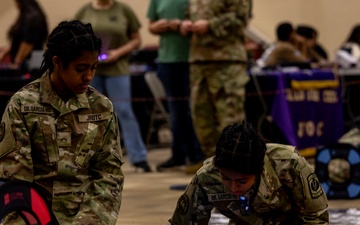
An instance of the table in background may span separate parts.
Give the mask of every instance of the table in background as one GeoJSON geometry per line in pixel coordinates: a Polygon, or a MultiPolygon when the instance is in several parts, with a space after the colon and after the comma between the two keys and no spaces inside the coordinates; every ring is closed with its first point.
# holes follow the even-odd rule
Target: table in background
{"type": "Polygon", "coordinates": [[[255,124],[262,135],[271,142],[275,142],[294,145],[300,150],[336,142],[344,134],[344,127],[343,110],[341,92],[341,85],[334,87],[336,80],[334,74],[331,70],[302,70],[293,72],[275,71],[262,71],[255,73],[250,73],[251,80],[247,86],[246,109],[247,118],[251,123],[255,124]],[[313,88],[308,88],[311,84],[316,86],[313,88]]]}

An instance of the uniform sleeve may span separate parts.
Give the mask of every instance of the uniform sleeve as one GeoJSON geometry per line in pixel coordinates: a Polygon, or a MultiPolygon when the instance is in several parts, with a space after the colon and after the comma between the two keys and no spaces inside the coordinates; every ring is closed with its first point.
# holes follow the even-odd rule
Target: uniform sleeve
{"type": "Polygon", "coordinates": [[[82,20],[83,18],[84,11],[85,9],[85,5],[83,6],[77,11],[76,12],[73,18],[73,19],[78,20],[82,20]]]}
{"type": "Polygon", "coordinates": [[[314,172],[313,168],[307,163],[306,159],[302,157],[296,152],[293,158],[297,160],[295,171],[294,186],[292,193],[293,204],[295,208],[297,213],[296,217],[295,224],[329,224],[329,217],[327,209],[328,207],[328,201],[325,193],[317,177],[314,172]]]}
{"type": "Polygon", "coordinates": [[[147,18],[152,21],[155,21],[159,19],[156,12],[156,2],[155,0],[151,0],[147,11],[147,18]]]}
{"type": "Polygon", "coordinates": [[[118,217],[121,204],[124,179],[124,175],[121,168],[123,162],[120,144],[120,135],[116,116],[113,112],[112,118],[103,139],[102,147],[93,157],[90,162],[90,174],[93,180],[92,185],[88,190],[84,202],[76,216],[73,220],[72,224],[91,224],[96,222],[94,221],[101,221],[101,224],[106,225],[115,225],[118,217]]]}
{"type": "Polygon", "coordinates": [[[136,32],[140,29],[141,25],[141,24],[138,18],[134,12],[131,8],[127,6],[125,9],[125,13],[129,23],[128,26],[128,33],[131,34],[136,32]]]}
{"type": "Polygon", "coordinates": [[[200,225],[204,224],[208,224],[211,216],[211,210],[213,209],[213,205],[208,201],[207,195],[204,189],[202,188],[197,176],[195,176],[190,183],[183,194],[178,199],[175,211],[172,217],[169,221],[171,225],[179,225],[196,224],[200,225]]]}
{"type": "Polygon", "coordinates": [[[217,12],[217,16],[209,20],[209,25],[210,29],[214,34],[215,36],[220,37],[231,35],[234,31],[245,28],[250,17],[251,5],[251,0],[223,0],[221,1],[214,1],[213,6],[213,10],[217,12]],[[222,13],[218,13],[221,11],[223,11],[222,13]]]}
{"type": "Polygon", "coordinates": [[[33,169],[33,163],[31,155],[31,146],[29,138],[29,134],[25,123],[21,113],[20,112],[20,106],[14,98],[12,98],[5,109],[0,127],[0,177],[7,179],[16,179],[25,180],[31,182],[33,181],[34,174],[33,169]]]}

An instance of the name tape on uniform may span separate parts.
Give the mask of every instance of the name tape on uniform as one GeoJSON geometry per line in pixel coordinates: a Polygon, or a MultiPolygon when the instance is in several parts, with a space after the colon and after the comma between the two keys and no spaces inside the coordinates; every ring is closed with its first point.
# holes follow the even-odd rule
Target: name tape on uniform
{"type": "Polygon", "coordinates": [[[109,112],[105,112],[107,113],[90,114],[82,115],[78,115],[79,122],[94,122],[98,121],[107,120],[111,118],[111,113],[109,112]]]}
{"type": "Polygon", "coordinates": [[[45,106],[33,105],[22,105],[21,108],[21,112],[24,113],[35,113],[46,114],[50,114],[54,111],[52,111],[52,107],[45,106]]]}

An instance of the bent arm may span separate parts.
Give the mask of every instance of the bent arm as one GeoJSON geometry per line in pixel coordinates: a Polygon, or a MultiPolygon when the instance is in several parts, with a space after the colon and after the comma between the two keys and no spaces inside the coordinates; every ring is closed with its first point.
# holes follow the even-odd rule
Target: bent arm
{"type": "Polygon", "coordinates": [[[0,177],[7,179],[17,179],[32,182],[34,178],[33,163],[31,155],[31,144],[29,138],[29,134],[27,130],[26,125],[21,114],[20,110],[20,106],[16,100],[11,99],[7,106],[3,115],[2,121],[0,125],[0,177]]]}
{"type": "MultiPolygon", "coordinates": [[[[226,12],[221,13],[220,15],[209,20],[209,29],[213,32],[215,36],[220,37],[231,35],[234,30],[244,29],[247,25],[251,15],[251,1],[245,0],[234,0],[230,5],[226,6],[226,12]]],[[[213,6],[215,10],[218,8],[224,8],[222,0],[217,3],[220,6],[215,5],[213,6]]]]}
{"type": "Polygon", "coordinates": [[[30,43],[24,42],[23,40],[20,45],[14,60],[14,64],[18,66],[22,64],[24,61],[29,55],[33,49],[34,45],[30,43]]]}
{"type": "Polygon", "coordinates": [[[293,204],[295,208],[297,213],[295,221],[295,224],[329,224],[329,215],[327,210],[328,206],[328,201],[325,193],[319,181],[314,172],[312,167],[308,164],[304,158],[300,157],[298,160],[297,168],[295,173],[294,187],[292,193],[293,204]]]}
{"type": "Polygon", "coordinates": [[[124,181],[124,175],[121,167],[123,163],[122,154],[120,144],[120,135],[117,121],[115,115],[114,115],[104,136],[102,148],[96,153],[90,161],[90,172],[92,176],[92,182],[86,193],[84,201],[75,217],[73,220],[72,224],[89,224],[97,222],[103,225],[115,225],[117,221],[120,209],[122,197],[122,193],[124,181]]]}
{"type": "Polygon", "coordinates": [[[184,194],[179,197],[176,207],[171,219],[169,220],[170,224],[175,225],[193,224],[204,225],[208,224],[210,220],[211,214],[211,210],[213,209],[213,205],[208,201],[208,198],[204,190],[202,189],[197,176],[195,176],[184,192],[184,194]]]}
{"type": "Polygon", "coordinates": [[[126,55],[137,49],[141,44],[141,37],[139,31],[135,31],[137,32],[133,32],[130,36],[130,40],[125,44],[116,49],[109,50],[108,53],[108,62],[113,62],[117,60],[117,59],[126,55]]]}

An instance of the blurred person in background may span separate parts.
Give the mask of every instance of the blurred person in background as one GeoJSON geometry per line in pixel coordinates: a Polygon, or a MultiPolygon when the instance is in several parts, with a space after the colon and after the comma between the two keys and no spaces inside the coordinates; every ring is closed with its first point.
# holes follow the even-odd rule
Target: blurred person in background
{"type": "Polygon", "coordinates": [[[188,9],[189,19],[182,21],[180,28],[183,35],[191,35],[189,59],[190,63],[190,79],[191,95],[190,99],[192,116],[195,130],[203,152],[206,158],[211,157],[215,152],[215,148],[216,142],[223,128],[228,125],[233,123],[242,121],[245,117],[245,111],[244,107],[245,97],[245,86],[249,80],[247,72],[248,57],[245,47],[245,36],[244,31],[252,15],[252,0],[230,0],[226,1],[216,0],[209,1],[195,0],[190,0],[188,9]]]}
{"type": "Polygon", "coordinates": [[[267,48],[261,57],[257,62],[261,67],[272,67],[276,66],[280,64],[289,63],[305,63],[310,62],[305,55],[305,48],[303,42],[303,38],[298,37],[293,26],[290,22],[282,22],[277,25],[276,30],[277,41],[267,48]]]}
{"type": "Polygon", "coordinates": [[[354,60],[359,61],[360,59],[360,25],[355,25],[350,32],[349,36],[348,37],[344,42],[341,47],[342,50],[344,50],[350,54],[354,60]]]}
{"type": "Polygon", "coordinates": [[[149,31],[155,35],[159,35],[160,39],[158,54],[157,74],[164,85],[169,109],[171,124],[171,128],[173,136],[172,149],[172,154],[171,158],[160,164],[156,167],[159,171],[184,165],[189,161],[190,165],[189,164],[186,170],[187,173],[193,173],[202,165],[203,155],[193,127],[190,111],[189,94],[190,96],[189,65],[188,60],[190,36],[185,36],[181,35],[179,30],[181,22],[184,18],[186,10],[188,6],[188,0],[151,0],[148,9],[147,15],[149,19],[149,31]],[[194,165],[197,169],[191,169],[194,165]]]}
{"type": "Polygon", "coordinates": [[[298,25],[296,29],[296,31],[297,35],[298,35],[304,39],[305,44],[307,47],[306,51],[306,55],[310,62],[319,63],[324,63],[328,60],[328,56],[326,50],[319,44],[317,40],[318,36],[318,32],[312,27],[308,25],[298,25]]]}
{"type": "Polygon", "coordinates": [[[26,62],[31,56],[31,52],[34,50],[42,50],[45,42],[48,35],[48,29],[46,17],[43,11],[38,3],[34,0],[14,0],[17,7],[19,11],[19,14],[14,24],[10,28],[8,32],[8,36],[10,43],[10,47],[5,47],[0,50],[0,62],[4,64],[8,64],[12,68],[16,69],[18,68],[26,71],[28,67],[26,62]]]}
{"type": "Polygon", "coordinates": [[[94,0],[86,4],[76,13],[75,18],[87,23],[91,23],[97,36],[101,38],[103,43],[102,52],[100,56],[100,62],[97,68],[95,76],[91,83],[94,88],[107,95],[112,101],[118,116],[121,127],[125,149],[130,161],[135,168],[141,172],[150,172],[151,169],[147,161],[147,149],[142,138],[139,125],[136,117],[133,111],[131,93],[131,80],[129,68],[129,57],[131,52],[137,49],[141,43],[141,39],[139,31],[141,25],[137,17],[131,8],[124,3],[112,0],[94,0]]]}

